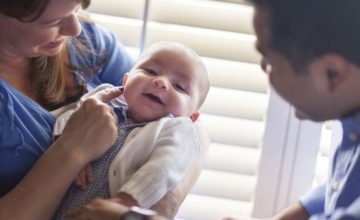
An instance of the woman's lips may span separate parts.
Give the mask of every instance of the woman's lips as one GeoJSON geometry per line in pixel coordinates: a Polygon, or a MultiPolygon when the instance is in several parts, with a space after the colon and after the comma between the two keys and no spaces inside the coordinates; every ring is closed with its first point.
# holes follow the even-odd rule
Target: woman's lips
{"type": "Polygon", "coordinates": [[[60,40],[51,42],[48,44],[47,45],[48,48],[55,48],[60,46],[64,41],[64,39],[62,39],[60,40]]]}

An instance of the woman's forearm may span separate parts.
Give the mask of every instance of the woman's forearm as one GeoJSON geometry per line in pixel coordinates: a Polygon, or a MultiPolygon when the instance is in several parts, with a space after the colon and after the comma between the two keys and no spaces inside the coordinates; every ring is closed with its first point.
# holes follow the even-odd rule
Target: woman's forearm
{"type": "Polygon", "coordinates": [[[114,110],[105,103],[122,94],[118,87],[100,92],[84,101],[81,107],[75,111],[69,120],[62,134],[53,144],[41,157],[22,180],[15,188],[0,199],[0,219],[33,220],[50,219],[54,211],[57,207],[69,186],[84,166],[89,162],[98,158],[102,155],[110,148],[117,138],[117,132],[116,117],[112,114],[114,110]]]}
{"type": "Polygon", "coordinates": [[[81,169],[87,163],[80,157],[76,156],[76,154],[70,151],[64,146],[62,146],[62,142],[57,141],[49,149],[37,162],[19,184],[10,192],[0,199],[0,219],[33,220],[49,219],[57,207],[69,186],[81,169]]]}

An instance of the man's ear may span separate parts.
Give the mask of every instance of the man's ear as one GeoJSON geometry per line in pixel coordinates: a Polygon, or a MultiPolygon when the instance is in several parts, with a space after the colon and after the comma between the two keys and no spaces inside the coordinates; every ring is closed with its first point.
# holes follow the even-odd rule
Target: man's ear
{"type": "Polygon", "coordinates": [[[199,118],[200,114],[199,112],[197,112],[193,113],[190,117],[190,119],[194,122],[199,118]]]}
{"type": "Polygon", "coordinates": [[[125,86],[126,82],[127,82],[128,76],[129,73],[125,73],[125,74],[122,81],[122,86],[125,86]]]}
{"type": "Polygon", "coordinates": [[[342,84],[350,75],[350,63],[345,59],[341,56],[336,54],[327,54],[315,60],[312,66],[316,68],[313,72],[315,78],[317,78],[317,82],[322,88],[328,92],[333,93],[337,91],[337,90],[342,84]]]}

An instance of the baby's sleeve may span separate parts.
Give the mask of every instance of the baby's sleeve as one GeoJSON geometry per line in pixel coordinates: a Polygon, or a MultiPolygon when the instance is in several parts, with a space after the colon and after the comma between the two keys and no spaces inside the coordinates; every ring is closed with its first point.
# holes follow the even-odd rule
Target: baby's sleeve
{"type": "Polygon", "coordinates": [[[125,192],[133,196],[138,202],[141,207],[149,208],[162,198],[165,194],[179,183],[184,177],[190,168],[198,158],[200,154],[200,145],[193,123],[190,119],[183,117],[178,118],[174,118],[167,121],[160,131],[156,141],[155,139],[155,146],[147,162],[140,167],[134,174],[121,188],[118,192],[125,192]]]}

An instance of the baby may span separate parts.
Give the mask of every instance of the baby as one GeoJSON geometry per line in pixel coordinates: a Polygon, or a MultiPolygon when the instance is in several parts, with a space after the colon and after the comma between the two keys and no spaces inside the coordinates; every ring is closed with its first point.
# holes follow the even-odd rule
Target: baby
{"type": "MultiPolygon", "coordinates": [[[[205,66],[198,55],[188,47],[174,42],[161,42],[153,45],[141,55],[130,72],[126,74],[123,83],[123,95],[109,103],[114,108],[114,112],[118,118],[118,139],[110,150],[101,158],[83,170],[73,185],[69,189],[55,215],[53,219],[62,219],[70,209],[78,208],[89,202],[94,198],[105,198],[118,197],[127,206],[137,205],[146,208],[153,206],[159,200],[182,179],[188,170],[198,158],[201,149],[192,123],[199,118],[199,110],[205,99],[210,86],[209,78],[205,66]]],[[[60,135],[69,117],[74,110],[69,110],[60,115],[54,129],[54,135],[60,135]]],[[[84,99],[100,90],[113,86],[104,84],[84,96],[74,107],[76,109],[84,99]]]]}

